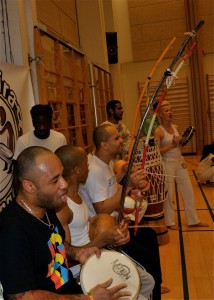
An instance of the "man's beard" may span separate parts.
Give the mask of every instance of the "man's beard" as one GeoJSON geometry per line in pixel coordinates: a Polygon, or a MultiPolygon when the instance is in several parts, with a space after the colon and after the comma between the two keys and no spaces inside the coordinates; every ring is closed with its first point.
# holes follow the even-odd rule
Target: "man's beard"
{"type": "Polygon", "coordinates": [[[54,199],[52,195],[46,194],[41,191],[38,191],[37,194],[37,202],[40,207],[46,209],[55,209],[59,207],[60,205],[61,204],[57,205],[56,204],[55,202],[54,204],[54,199]]]}

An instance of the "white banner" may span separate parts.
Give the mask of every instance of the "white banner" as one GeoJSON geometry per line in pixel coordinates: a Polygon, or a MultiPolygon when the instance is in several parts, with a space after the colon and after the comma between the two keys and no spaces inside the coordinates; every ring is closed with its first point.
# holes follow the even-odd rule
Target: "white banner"
{"type": "Polygon", "coordinates": [[[16,139],[22,134],[33,129],[30,114],[31,107],[35,104],[30,76],[29,68],[5,63],[1,63],[0,66],[0,170],[1,174],[0,179],[0,212],[12,199],[12,161],[15,148],[16,139]]]}

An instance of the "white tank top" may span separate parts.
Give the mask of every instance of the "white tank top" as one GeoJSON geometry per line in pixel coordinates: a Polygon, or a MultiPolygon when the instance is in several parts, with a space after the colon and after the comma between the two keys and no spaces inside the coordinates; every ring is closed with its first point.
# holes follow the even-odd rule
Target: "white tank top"
{"type": "MultiPolygon", "coordinates": [[[[160,127],[162,130],[164,134],[164,136],[162,140],[160,142],[160,147],[163,148],[167,146],[172,143],[174,135],[175,137],[179,136],[179,134],[176,128],[175,128],[173,124],[172,126],[174,133],[172,134],[168,133],[163,126],[160,125],[160,127]]],[[[174,147],[162,155],[163,160],[166,159],[166,160],[170,160],[174,161],[181,157],[181,151],[180,151],[179,147],[174,147]]]]}
{"type": "Polygon", "coordinates": [[[67,203],[69,207],[73,212],[73,218],[72,222],[68,224],[71,236],[71,244],[75,246],[82,246],[89,243],[90,242],[89,235],[89,222],[88,224],[89,216],[89,212],[87,204],[86,204],[83,200],[81,204],[78,204],[73,201],[69,198],[67,198],[67,203]]]}

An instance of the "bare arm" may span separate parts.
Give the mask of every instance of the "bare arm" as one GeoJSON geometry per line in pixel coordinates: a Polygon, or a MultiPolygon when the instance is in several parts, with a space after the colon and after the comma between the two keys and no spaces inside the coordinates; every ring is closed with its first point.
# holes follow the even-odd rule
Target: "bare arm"
{"type": "MultiPolygon", "coordinates": [[[[129,240],[129,233],[127,229],[123,229],[128,226],[122,221],[121,224],[115,226],[111,228],[106,228],[105,232],[102,233],[97,236],[87,244],[81,247],[82,248],[96,247],[100,249],[109,244],[115,244],[119,245],[126,244],[129,240]],[[117,230],[117,228],[120,228],[120,232],[122,232],[122,235],[117,230]]],[[[63,206],[63,207],[58,213],[57,211],[57,216],[61,223],[64,229],[66,234],[65,241],[69,244],[71,244],[71,240],[72,240],[70,233],[70,231],[68,225],[71,221],[73,214],[67,204],[63,206]]]]}
{"type": "MultiPolygon", "coordinates": [[[[88,296],[83,294],[75,295],[63,295],[52,293],[47,291],[39,290],[32,290],[30,291],[29,291],[17,294],[11,294],[7,295],[7,300],[62,300],[87,300],[88,296]]],[[[109,288],[112,283],[113,279],[110,279],[105,282],[97,285],[93,288],[90,291],[92,295],[94,300],[110,300],[125,299],[120,297],[130,296],[132,294],[131,293],[127,291],[123,291],[123,288],[127,287],[127,283],[123,283],[111,288],[109,288]]]]}
{"type": "Polygon", "coordinates": [[[100,249],[108,245],[111,245],[120,246],[125,244],[130,240],[129,231],[125,234],[121,233],[118,232],[116,226],[113,228],[107,228],[105,232],[106,233],[99,234],[97,237],[90,241],[91,242],[81,247],[85,248],[92,247],[96,247],[100,249]]]}
{"type": "Polygon", "coordinates": [[[128,156],[126,157],[122,160],[116,161],[114,165],[114,170],[117,182],[120,183],[122,179],[123,179],[127,172],[128,166],[128,156]]]}
{"type": "Polygon", "coordinates": [[[69,207],[68,207],[67,203],[64,203],[64,204],[59,211],[56,212],[58,218],[65,232],[65,241],[71,244],[71,238],[70,231],[68,225],[72,220],[73,218],[73,213],[69,207]]]}
{"type": "MultiPolygon", "coordinates": [[[[101,201],[94,203],[93,204],[95,210],[97,214],[103,213],[110,214],[115,211],[115,210],[121,206],[121,196],[122,188],[119,184],[118,187],[118,191],[111,197],[104,199],[101,201]]],[[[130,175],[129,183],[126,190],[126,196],[133,189],[137,188],[138,187],[144,187],[146,182],[144,179],[145,177],[144,170],[137,170],[130,175]]]]}
{"type": "MultiPolygon", "coordinates": [[[[104,200],[99,202],[93,203],[93,205],[95,210],[97,214],[103,213],[104,214],[110,214],[118,208],[120,207],[120,203],[122,188],[119,184],[118,186],[118,190],[113,196],[109,198],[103,199],[104,200]]],[[[130,189],[129,190],[130,192],[130,189]]]]}
{"type": "Polygon", "coordinates": [[[27,291],[22,293],[14,294],[10,294],[6,295],[7,299],[8,300],[54,300],[85,300],[87,299],[86,295],[82,294],[76,295],[62,295],[46,291],[42,290],[30,290],[32,291],[27,291]]]}
{"type": "Polygon", "coordinates": [[[104,217],[104,215],[96,215],[94,223],[92,218],[92,222],[90,225],[90,231],[92,231],[90,236],[91,240],[91,242],[86,246],[90,245],[97,246],[95,247],[101,248],[107,245],[114,245],[119,246],[127,243],[130,239],[130,235],[128,229],[128,223],[123,220],[118,224],[113,225],[111,220],[107,221],[109,217],[112,220],[114,220],[114,217],[108,215],[104,217]]]}
{"type": "Polygon", "coordinates": [[[77,247],[73,246],[65,241],[64,245],[65,245],[66,252],[68,260],[74,260],[82,264],[83,264],[90,255],[95,254],[96,254],[97,257],[100,257],[101,253],[101,251],[96,247],[86,247],[88,248],[81,247],[77,247]]]}

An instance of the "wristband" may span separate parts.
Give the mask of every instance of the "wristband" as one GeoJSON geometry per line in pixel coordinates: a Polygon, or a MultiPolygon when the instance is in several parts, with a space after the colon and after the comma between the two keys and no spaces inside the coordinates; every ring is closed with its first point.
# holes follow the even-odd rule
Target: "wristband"
{"type": "Polygon", "coordinates": [[[87,300],[94,300],[94,298],[91,292],[87,292],[87,294],[85,294],[87,300]]]}

